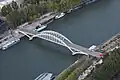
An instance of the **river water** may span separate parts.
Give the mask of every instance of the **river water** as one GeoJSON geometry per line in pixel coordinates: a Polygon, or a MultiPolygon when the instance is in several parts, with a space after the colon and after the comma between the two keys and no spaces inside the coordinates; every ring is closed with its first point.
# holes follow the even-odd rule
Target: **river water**
{"type": "MultiPolygon", "coordinates": [[[[37,38],[31,41],[28,41],[28,39],[26,37],[22,39],[21,42],[14,46],[10,48],[5,51],[0,51],[0,80],[32,80],[40,74],[40,73],[45,72],[54,72],[52,73],[57,74],[61,71],[66,68],[71,64],[77,59],[77,56],[72,56],[70,51],[66,48],[41,39],[37,39],[37,38]]],[[[108,39],[114,35],[119,32],[120,28],[120,5],[120,0],[100,0],[100,1],[94,4],[92,4],[84,8],[71,13],[71,14],[66,15],[65,17],[55,21],[53,23],[49,24],[47,29],[53,30],[61,33],[67,37],[73,42],[77,44],[81,45],[85,47],[89,47],[93,44],[97,45],[108,39]]]]}

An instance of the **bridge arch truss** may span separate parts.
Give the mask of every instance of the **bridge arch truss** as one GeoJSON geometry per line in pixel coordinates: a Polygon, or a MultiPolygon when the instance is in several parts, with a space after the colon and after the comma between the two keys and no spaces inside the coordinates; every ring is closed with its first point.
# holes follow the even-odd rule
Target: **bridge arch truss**
{"type": "Polygon", "coordinates": [[[68,48],[74,55],[75,53],[76,52],[72,50],[70,46],[67,45],[69,44],[73,44],[70,40],[61,34],[57,32],[49,30],[45,30],[47,31],[43,31],[38,34],[33,36],[32,38],[37,37],[41,38],[54,43],[61,45],[68,48]]]}

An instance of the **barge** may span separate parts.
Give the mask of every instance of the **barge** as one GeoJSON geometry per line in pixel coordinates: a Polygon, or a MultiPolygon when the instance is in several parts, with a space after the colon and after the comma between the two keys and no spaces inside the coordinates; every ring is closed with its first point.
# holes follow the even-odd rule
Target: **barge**
{"type": "Polygon", "coordinates": [[[5,43],[4,44],[1,48],[3,50],[5,50],[10,47],[14,45],[20,41],[20,39],[14,39],[9,41],[8,41],[5,43]]]}

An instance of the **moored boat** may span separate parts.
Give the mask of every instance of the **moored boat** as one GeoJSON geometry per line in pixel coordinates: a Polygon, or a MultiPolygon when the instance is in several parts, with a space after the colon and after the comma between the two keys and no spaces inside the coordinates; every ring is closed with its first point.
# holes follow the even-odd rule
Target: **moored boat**
{"type": "Polygon", "coordinates": [[[33,30],[38,32],[46,28],[48,26],[46,25],[40,25],[42,24],[39,25],[33,30]]]}
{"type": "Polygon", "coordinates": [[[65,16],[65,12],[64,14],[63,12],[55,16],[55,19],[58,19],[64,16],[65,16]]]}
{"type": "Polygon", "coordinates": [[[7,50],[6,49],[12,46],[20,41],[20,39],[13,39],[13,40],[8,42],[0,48],[3,50],[7,50]]]}

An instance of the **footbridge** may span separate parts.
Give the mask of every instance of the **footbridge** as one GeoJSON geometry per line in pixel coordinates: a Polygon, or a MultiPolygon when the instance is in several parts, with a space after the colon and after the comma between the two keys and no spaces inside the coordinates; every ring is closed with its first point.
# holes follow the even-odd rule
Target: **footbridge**
{"type": "Polygon", "coordinates": [[[50,30],[41,31],[41,32],[34,31],[22,29],[21,29],[16,30],[20,33],[21,33],[25,35],[30,39],[28,40],[32,40],[35,36],[36,37],[49,41],[60,45],[68,48],[72,53],[72,55],[79,54],[89,55],[100,58],[101,56],[102,58],[102,54],[99,52],[97,52],[91,51],[86,48],[79,45],[75,44],[72,42],[67,38],[61,34],[57,32],[50,30]]]}

